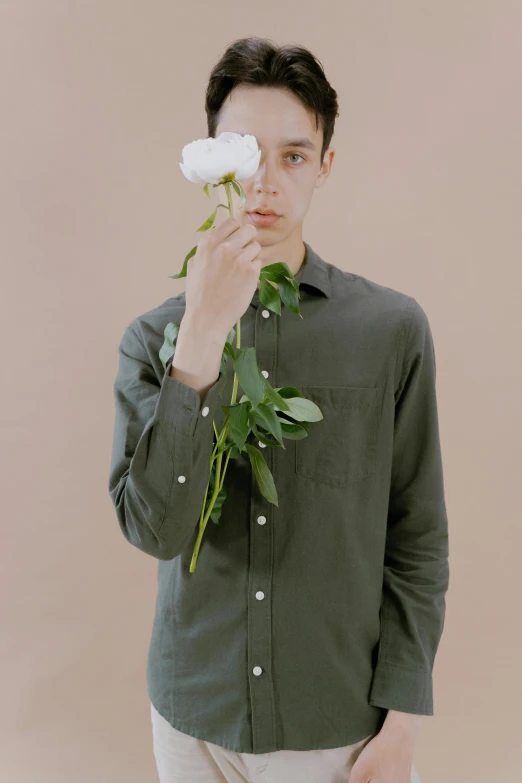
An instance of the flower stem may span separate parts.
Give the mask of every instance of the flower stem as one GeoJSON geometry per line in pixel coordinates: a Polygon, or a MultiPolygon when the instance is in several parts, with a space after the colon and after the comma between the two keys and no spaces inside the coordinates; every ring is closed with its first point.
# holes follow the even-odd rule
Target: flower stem
{"type": "MultiPolygon", "coordinates": [[[[216,455],[216,452],[224,443],[228,433],[229,425],[228,420],[222,430],[217,436],[215,445],[210,460],[210,473],[212,472],[214,460],[216,460],[216,474],[213,493],[206,511],[205,509],[210,481],[210,475],[208,480],[199,522],[199,529],[192,556],[189,572],[194,572],[204,531],[218,495],[222,488],[231,452],[230,448],[226,450],[226,458],[222,473],[221,472],[222,459],[224,451],[220,449],[216,455]]],[[[233,218],[233,212],[231,190],[231,182],[225,182],[224,185],[227,194],[229,215],[233,218]]],[[[234,373],[233,388],[232,392],[231,405],[236,402],[238,387],[238,378],[236,373],[234,373]]],[[[241,323],[239,318],[235,325],[236,331],[236,348],[240,349],[241,327],[241,323]]]]}

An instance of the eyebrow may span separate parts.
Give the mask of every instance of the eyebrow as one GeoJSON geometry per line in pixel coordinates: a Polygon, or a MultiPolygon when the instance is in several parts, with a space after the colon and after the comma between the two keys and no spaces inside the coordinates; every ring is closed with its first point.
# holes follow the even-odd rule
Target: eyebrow
{"type": "Polygon", "coordinates": [[[310,139],[306,137],[291,139],[284,139],[280,141],[280,147],[286,147],[288,146],[305,148],[310,150],[315,151],[316,147],[310,139]]]}
{"type": "MultiPolygon", "coordinates": [[[[301,137],[299,138],[281,139],[279,143],[279,147],[298,147],[308,149],[312,151],[317,150],[312,140],[307,137],[301,137]]],[[[240,135],[245,135],[245,133],[241,133],[240,135]]]]}

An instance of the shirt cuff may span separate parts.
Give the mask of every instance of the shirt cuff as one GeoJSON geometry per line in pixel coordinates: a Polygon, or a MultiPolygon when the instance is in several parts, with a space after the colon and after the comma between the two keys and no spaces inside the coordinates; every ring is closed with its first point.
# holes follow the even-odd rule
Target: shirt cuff
{"type": "Polygon", "coordinates": [[[209,389],[202,401],[199,391],[180,380],[170,376],[173,356],[167,362],[156,407],[153,423],[159,421],[170,424],[175,427],[177,432],[193,437],[204,436],[207,429],[212,431],[217,408],[224,400],[219,394],[223,385],[223,375],[221,371],[215,382],[209,389]]]}
{"type": "Polygon", "coordinates": [[[386,709],[431,716],[434,714],[433,705],[433,681],[431,673],[412,670],[386,662],[379,662],[375,670],[370,692],[369,703],[373,706],[382,707],[386,709]]]}

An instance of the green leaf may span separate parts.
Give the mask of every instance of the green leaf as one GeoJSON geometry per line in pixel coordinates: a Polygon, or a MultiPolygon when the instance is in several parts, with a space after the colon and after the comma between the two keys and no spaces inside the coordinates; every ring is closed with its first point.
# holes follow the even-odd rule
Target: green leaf
{"type": "Polygon", "coordinates": [[[233,325],[229,332],[226,339],[228,343],[230,343],[232,346],[235,338],[236,333],[236,329],[233,325]]]}
{"type": "Polygon", "coordinates": [[[243,207],[246,202],[246,196],[244,190],[239,181],[235,180],[233,180],[231,184],[234,188],[235,192],[241,197],[243,207]]]}
{"type": "Polygon", "coordinates": [[[295,291],[293,286],[286,280],[282,280],[279,284],[279,291],[280,297],[285,307],[302,318],[299,308],[299,294],[295,291]]]}
{"type": "MultiPolygon", "coordinates": [[[[222,510],[223,504],[227,496],[227,494],[224,483],[216,497],[214,504],[210,513],[210,519],[218,526],[222,510]]],[[[209,489],[207,497],[208,499],[208,504],[206,504],[206,511],[208,510],[209,504],[212,498],[215,486],[216,468],[214,464],[209,484],[209,489]]]]}
{"type": "MultiPolygon", "coordinates": [[[[257,427],[256,420],[255,411],[252,410],[249,416],[249,423],[253,433],[255,439],[268,446],[273,446],[278,445],[276,441],[270,438],[262,431],[257,427]]],[[[257,417],[258,422],[264,424],[261,419],[257,417]]]]}
{"type": "Polygon", "coordinates": [[[232,360],[235,360],[238,350],[232,343],[233,337],[231,341],[228,337],[223,349],[223,354],[230,356],[232,360]]]}
{"type": "Polygon", "coordinates": [[[242,458],[242,454],[240,450],[235,445],[231,445],[229,451],[230,449],[230,459],[237,459],[242,458]]]}
{"type": "Polygon", "coordinates": [[[232,355],[232,359],[235,355],[235,350],[231,344],[235,337],[235,328],[233,326],[227,335],[227,339],[222,354],[220,364],[220,371],[223,376],[223,382],[219,392],[220,399],[222,398],[225,387],[228,374],[228,360],[227,362],[228,355],[232,355]]]}
{"type": "Polygon", "coordinates": [[[164,329],[164,335],[165,339],[169,341],[173,345],[175,344],[178,336],[180,327],[180,323],[176,323],[168,322],[164,329]]]}
{"type": "Polygon", "coordinates": [[[168,323],[164,330],[164,342],[159,353],[159,357],[162,363],[164,369],[166,369],[166,365],[168,361],[175,352],[175,343],[178,335],[180,324],[178,323],[168,323]]]}
{"type": "MultiPolygon", "coordinates": [[[[277,284],[279,289],[275,289],[279,295],[280,299],[287,308],[298,315],[302,318],[298,304],[300,296],[299,289],[299,285],[296,279],[285,262],[278,262],[266,266],[261,269],[260,278],[265,281],[269,281],[277,284]]],[[[265,306],[269,307],[268,302],[265,306]]]]}
{"type": "Polygon", "coordinates": [[[210,198],[210,195],[208,189],[209,187],[209,183],[208,183],[204,185],[203,189],[207,196],[210,198]]]}
{"type": "Polygon", "coordinates": [[[217,211],[219,207],[223,207],[226,209],[228,209],[227,205],[219,203],[213,213],[207,219],[197,230],[199,232],[205,231],[212,227],[216,217],[217,211]]]}
{"type": "Polygon", "coordinates": [[[260,403],[254,412],[254,417],[280,444],[285,449],[282,439],[282,434],[280,421],[274,409],[265,403],[260,403]]]}
{"type": "Polygon", "coordinates": [[[281,314],[281,301],[279,291],[269,282],[264,278],[260,276],[259,300],[260,298],[261,303],[274,312],[279,315],[281,314]]]}
{"type": "Polygon", "coordinates": [[[299,285],[295,277],[288,266],[286,262],[277,262],[263,267],[262,268],[259,275],[273,282],[279,283],[281,279],[287,279],[297,292],[299,291],[299,285]]]}
{"type": "Polygon", "coordinates": [[[283,434],[283,436],[291,440],[299,440],[307,437],[308,433],[307,429],[301,425],[293,424],[281,420],[281,427],[283,434]]]}
{"type": "Polygon", "coordinates": [[[310,422],[319,421],[324,418],[320,409],[314,402],[303,397],[297,396],[299,397],[291,397],[286,399],[287,404],[290,406],[289,416],[298,421],[305,421],[310,422]]]}
{"type": "Polygon", "coordinates": [[[304,394],[296,387],[290,386],[286,386],[273,389],[283,398],[296,397],[300,397],[304,398],[304,394]]]}
{"type": "Polygon", "coordinates": [[[177,274],[169,276],[169,278],[176,279],[186,277],[187,273],[187,266],[188,262],[192,256],[194,256],[197,251],[197,244],[189,252],[185,258],[183,264],[181,272],[177,274]]]}
{"type": "Polygon", "coordinates": [[[262,495],[270,502],[278,506],[277,492],[272,475],[266,463],[262,454],[259,449],[251,444],[247,443],[245,447],[249,457],[251,465],[257,481],[258,486],[262,495]]]}
{"type": "Polygon", "coordinates": [[[281,410],[289,410],[289,407],[282,396],[270,385],[265,377],[265,397],[268,402],[270,402],[276,406],[281,410]]]}
{"type": "MultiPolygon", "coordinates": [[[[224,429],[228,426],[228,422],[230,417],[230,405],[221,405],[221,409],[222,409],[224,413],[223,428],[224,429]]],[[[222,442],[221,447],[219,447],[216,453],[224,452],[226,449],[226,439],[222,442]]]]}
{"type": "Polygon", "coordinates": [[[242,449],[250,432],[249,421],[249,417],[250,401],[243,403],[235,403],[228,406],[221,407],[228,407],[230,414],[230,423],[229,436],[237,447],[238,449],[242,449]]]}
{"type": "Polygon", "coordinates": [[[258,367],[254,347],[247,347],[238,349],[236,356],[233,360],[234,370],[238,378],[239,383],[254,407],[258,405],[263,400],[264,396],[265,380],[258,367]]]}

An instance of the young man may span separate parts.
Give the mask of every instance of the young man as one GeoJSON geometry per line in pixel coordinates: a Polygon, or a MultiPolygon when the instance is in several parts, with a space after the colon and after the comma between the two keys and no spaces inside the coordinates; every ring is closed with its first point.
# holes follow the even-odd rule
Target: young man
{"type": "Polygon", "coordinates": [[[132,321],[120,342],[120,363],[115,385],[116,417],[109,489],[124,538],[159,561],[158,595],[147,669],[155,755],[160,781],[255,781],[259,783],[368,783],[407,783],[420,780],[412,761],[420,715],[433,715],[432,670],[443,627],[449,574],[447,525],[437,415],[434,348],[427,315],[414,298],[324,261],[302,238],[303,223],[315,189],[326,183],[334,157],[331,141],[337,109],[336,95],[317,61],[303,47],[280,47],[262,38],[237,40],[226,52],[211,74],[206,103],[209,137],[228,131],[255,135],[262,153],[258,171],[243,183],[246,207],[203,236],[189,265],[185,291],[132,321]],[[228,331],[241,317],[241,346],[255,346],[258,364],[273,386],[294,385],[320,406],[324,419],[311,424],[307,437],[263,452],[276,484],[280,504],[270,504],[258,490],[247,459],[230,460],[224,482],[227,493],[219,525],[207,524],[194,573],[189,568],[208,477],[214,419],[221,430],[223,404],[230,402],[233,372],[229,373],[222,398],[221,356],[228,331]],[[280,317],[262,306],[257,292],[260,267],[284,260],[299,281],[301,319],[283,307],[280,317]],[[174,358],[163,368],[158,356],[166,323],[181,322],[174,358]],[[258,209],[279,215],[270,222],[251,215],[258,209]]]}

